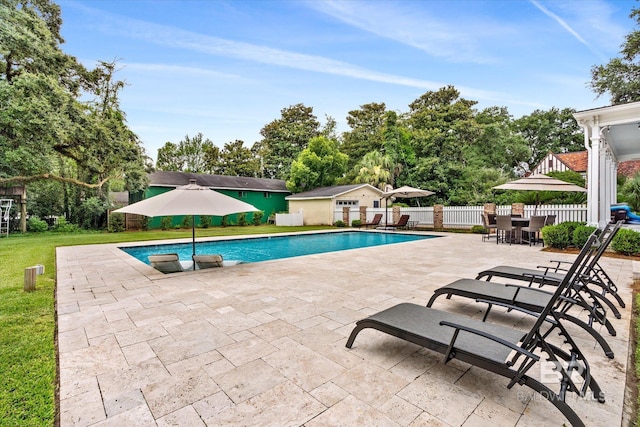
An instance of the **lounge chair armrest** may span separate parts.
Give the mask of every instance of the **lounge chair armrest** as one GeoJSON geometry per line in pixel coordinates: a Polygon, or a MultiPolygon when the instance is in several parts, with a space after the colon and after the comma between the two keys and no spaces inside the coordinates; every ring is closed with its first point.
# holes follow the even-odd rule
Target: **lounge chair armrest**
{"type": "MultiPolygon", "coordinates": [[[[541,287],[545,285],[545,279],[549,277],[550,277],[547,273],[546,271],[544,274],[526,273],[525,273],[521,276],[526,277],[530,277],[530,280],[528,286],[531,287],[534,281],[534,279],[539,278],[541,279],[539,283],[539,287],[541,287]]],[[[557,281],[557,279],[555,278],[551,278],[551,281],[557,281]]]]}
{"type": "Polygon", "coordinates": [[[445,359],[444,363],[446,363],[453,358],[451,355],[454,349],[454,345],[460,330],[465,331],[485,338],[503,345],[536,361],[540,360],[539,356],[532,353],[499,337],[490,334],[486,332],[482,331],[462,325],[453,323],[448,321],[440,321],[438,325],[453,327],[455,331],[452,338],[446,353],[445,354],[445,359]]]}

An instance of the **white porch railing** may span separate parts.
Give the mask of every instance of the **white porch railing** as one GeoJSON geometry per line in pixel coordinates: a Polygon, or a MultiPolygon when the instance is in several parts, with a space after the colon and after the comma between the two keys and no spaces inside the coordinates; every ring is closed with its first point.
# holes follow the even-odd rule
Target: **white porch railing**
{"type": "MultiPolygon", "coordinates": [[[[524,216],[556,214],[556,224],[569,221],[586,222],[587,218],[587,204],[575,204],[573,205],[541,205],[536,209],[535,205],[525,205],[524,216]]],[[[475,225],[482,225],[482,214],[485,206],[444,206],[443,211],[443,227],[448,228],[470,228],[475,225]]],[[[432,227],[434,223],[433,207],[400,207],[400,213],[410,215],[410,221],[415,221],[421,225],[432,227]]],[[[385,223],[388,214],[388,223],[393,223],[392,208],[367,208],[366,220],[371,221],[376,213],[384,214],[381,223],[385,223]]],[[[354,220],[360,220],[360,213],[358,209],[350,209],[348,225],[354,220]]],[[[496,206],[497,214],[509,214],[512,209],[511,205],[496,206]]],[[[341,208],[334,210],[334,221],[343,220],[343,212],[341,208]]]]}

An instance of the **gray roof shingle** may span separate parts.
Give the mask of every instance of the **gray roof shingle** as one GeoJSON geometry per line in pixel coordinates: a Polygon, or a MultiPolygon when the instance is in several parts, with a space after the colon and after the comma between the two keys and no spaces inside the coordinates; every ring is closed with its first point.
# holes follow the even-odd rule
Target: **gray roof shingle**
{"type": "Polygon", "coordinates": [[[286,196],[286,200],[307,199],[320,198],[331,198],[353,190],[358,188],[365,187],[369,187],[373,188],[377,190],[381,193],[383,192],[368,184],[353,184],[351,185],[346,185],[327,187],[321,187],[305,192],[293,194],[287,197],[286,196]]]}
{"type": "Polygon", "coordinates": [[[150,182],[150,186],[158,186],[175,187],[189,184],[189,179],[195,179],[197,184],[215,189],[246,190],[291,193],[287,189],[284,180],[230,176],[207,174],[201,174],[185,172],[162,171],[159,171],[149,174],[150,182]]]}

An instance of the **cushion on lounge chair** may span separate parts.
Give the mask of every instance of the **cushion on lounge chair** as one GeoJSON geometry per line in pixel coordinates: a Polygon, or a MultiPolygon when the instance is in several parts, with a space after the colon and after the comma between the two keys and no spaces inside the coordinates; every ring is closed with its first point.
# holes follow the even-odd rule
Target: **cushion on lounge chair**
{"type": "Polygon", "coordinates": [[[150,255],[149,259],[151,266],[160,271],[164,273],[169,273],[180,272],[184,271],[179,259],[178,253],[169,253],[167,254],[162,254],[150,255]]]}
{"type": "Polygon", "coordinates": [[[194,255],[193,259],[198,269],[203,269],[221,267],[223,266],[223,257],[219,253],[214,255],[194,255]]]}

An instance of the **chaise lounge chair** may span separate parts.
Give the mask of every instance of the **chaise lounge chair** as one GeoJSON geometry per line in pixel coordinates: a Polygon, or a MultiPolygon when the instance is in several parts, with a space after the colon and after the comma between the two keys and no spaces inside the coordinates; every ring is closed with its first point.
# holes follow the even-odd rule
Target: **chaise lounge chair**
{"type": "Polygon", "coordinates": [[[179,257],[177,253],[169,253],[165,254],[160,254],[152,255],[148,256],[151,266],[160,271],[166,274],[167,273],[181,272],[184,271],[183,267],[179,260],[179,257]]]}
{"type": "Polygon", "coordinates": [[[387,224],[387,227],[390,227],[395,229],[398,228],[405,228],[407,227],[410,216],[408,215],[401,215],[397,223],[393,224],[387,224]]]}
{"type": "Polygon", "coordinates": [[[604,395],[591,374],[588,362],[561,322],[561,317],[554,310],[555,303],[570,284],[570,279],[581,265],[596,241],[596,236],[592,235],[542,311],[530,331],[526,332],[411,303],[402,303],[391,307],[357,322],[346,343],[346,348],[351,348],[357,336],[363,329],[372,328],[443,354],[445,363],[457,359],[510,379],[508,389],[512,388],[515,384],[526,385],[553,404],[574,427],[585,426],[581,419],[565,401],[566,392],[574,392],[583,398],[589,389],[600,403],[604,402],[604,395]],[[528,374],[528,371],[540,362],[545,360],[553,363],[560,378],[557,392],[528,374]],[[558,330],[562,340],[569,348],[564,350],[548,340],[549,335],[545,329],[549,325],[558,330]],[[583,380],[581,386],[574,382],[574,373],[580,374],[583,380]],[[534,354],[536,350],[545,354],[534,354]]]}
{"type": "MultiPolygon", "coordinates": [[[[615,298],[619,306],[625,308],[625,303],[617,292],[617,287],[610,277],[599,264],[599,260],[617,233],[622,223],[607,224],[601,233],[602,244],[581,280],[585,286],[594,285],[602,289],[599,293],[594,293],[602,302],[610,308],[616,318],[620,318],[620,312],[606,296],[610,295],[615,298]]],[[[545,285],[550,285],[554,286],[561,282],[566,274],[565,267],[568,263],[564,261],[550,261],[556,265],[546,266],[539,266],[535,269],[517,267],[502,265],[481,271],[477,276],[477,281],[484,278],[489,282],[494,277],[501,277],[506,279],[527,282],[530,287],[534,282],[541,287],[545,285]]]]}
{"type": "Polygon", "coordinates": [[[371,222],[367,222],[363,223],[360,224],[360,227],[364,227],[366,228],[379,225],[381,220],[383,216],[382,214],[375,214],[374,217],[371,222]]]}
{"type": "Polygon", "coordinates": [[[192,257],[197,269],[203,269],[221,267],[223,266],[223,257],[219,253],[214,255],[194,255],[192,257]]]}

